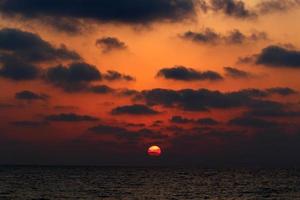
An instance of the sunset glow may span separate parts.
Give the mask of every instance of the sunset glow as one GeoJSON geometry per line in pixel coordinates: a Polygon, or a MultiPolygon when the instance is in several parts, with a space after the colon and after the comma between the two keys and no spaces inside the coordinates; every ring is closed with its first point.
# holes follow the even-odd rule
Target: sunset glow
{"type": "MultiPolygon", "coordinates": [[[[274,163],[278,164],[299,162],[300,140],[300,36],[300,0],[121,0],[0,0],[0,163],[55,164],[137,164],[152,163],[145,155],[145,149],[152,144],[159,144],[167,154],[158,161],[168,163],[201,163],[215,165],[233,163],[254,165],[274,163]]],[[[162,154],[158,146],[148,150],[148,155],[155,156],[162,154]]]]}

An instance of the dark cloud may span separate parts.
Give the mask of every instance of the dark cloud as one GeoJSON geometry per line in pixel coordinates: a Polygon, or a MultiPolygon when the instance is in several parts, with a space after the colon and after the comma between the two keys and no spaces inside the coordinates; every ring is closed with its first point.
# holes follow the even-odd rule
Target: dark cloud
{"type": "Polygon", "coordinates": [[[239,0],[210,0],[211,8],[213,10],[217,12],[222,12],[226,15],[232,17],[244,19],[257,17],[256,16],[256,14],[252,11],[248,9],[243,1],[239,0]]]}
{"type": "Polygon", "coordinates": [[[40,71],[38,67],[32,64],[31,64],[10,56],[5,56],[1,55],[1,50],[0,52],[0,77],[2,77],[18,81],[31,80],[38,78],[40,71]]]}
{"type": "Polygon", "coordinates": [[[233,92],[230,94],[234,96],[244,97],[257,98],[262,98],[267,97],[271,94],[267,92],[268,91],[253,88],[249,88],[247,89],[243,89],[239,91],[233,92]]]}
{"type": "Polygon", "coordinates": [[[266,0],[259,2],[256,6],[258,11],[262,14],[267,14],[277,12],[284,12],[294,8],[298,6],[300,6],[300,1],[298,0],[266,0]]]}
{"type": "Polygon", "coordinates": [[[127,45],[123,42],[118,39],[119,38],[111,37],[105,37],[98,39],[96,42],[96,46],[100,47],[101,48],[103,53],[108,53],[114,50],[123,50],[127,49],[127,45]]]}
{"type": "MultiPolygon", "coordinates": [[[[57,18],[49,17],[44,16],[42,25],[47,25],[53,27],[55,31],[67,33],[73,36],[81,34],[92,28],[92,27],[91,23],[86,23],[79,19],[75,19],[64,17],[60,17],[59,20],[57,18]]],[[[37,21],[41,19],[36,19],[37,21]]]]}
{"type": "Polygon", "coordinates": [[[73,122],[90,121],[98,121],[99,119],[99,118],[87,115],[80,115],[73,113],[60,113],[62,114],[53,115],[49,115],[45,117],[45,120],[49,121],[66,122],[73,122]]]}
{"type": "Polygon", "coordinates": [[[91,92],[99,94],[106,94],[113,93],[115,90],[114,89],[109,87],[105,85],[97,85],[95,86],[91,86],[90,89],[91,92]]]}
{"type": "Polygon", "coordinates": [[[27,127],[31,128],[45,126],[49,124],[45,121],[14,121],[16,122],[12,122],[11,124],[17,127],[27,127]]]}
{"type": "Polygon", "coordinates": [[[271,88],[267,89],[268,92],[274,94],[278,94],[282,96],[286,96],[291,95],[299,93],[293,89],[286,87],[274,87],[276,88],[271,88]]]}
{"type": "Polygon", "coordinates": [[[117,94],[120,96],[127,97],[137,96],[139,95],[139,91],[131,89],[122,89],[120,90],[119,90],[117,94]]]}
{"type": "Polygon", "coordinates": [[[42,100],[44,101],[49,99],[49,96],[45,94],[39,94],[26,90],[18,92],[15,94],[15,98],[19,100],[42,100]]]}
{"type": "Polygon", "coordinates": [[[128,123],[124,125],[127,127],[143,127],[147,126],[143,123],[128,123]]]}
{"type": "Polygon", "coordinates": [[[231,31],[229,35],[225,38],[223,39],[227,42],[225,43],[232,44],[241,44],[245,42],[245,40],[249,39],[243,34],[243,33],[238,30],[234,30],[232,31],[231,31]]]}
{"type": "Polygon", "coordinates": [[[300,115],[300,111],[288,110],[285,109],[281,107],[282,108],[277,108],[277,109],[273,107],[263,107],[261,108],[256,108],[251,110],[245,114],[245,115],[257,117],[267,117],[278,118],[289,117],[287,118],[295,117],[299,117],[300,115]]]}
{"type": "Polygon", "coordinates": [[[264,119],[258,118],[250,117],[244,116],[246,117],[240,117],[230,120],[229,124],[232,125],[242,126],[244,127],[261,128],[270,128],[275,127],[279,125],[277,122],[269,121],[264,119]]]}
{"type": "Polygon", "coordinates": [[[161,89],[152,89],[154,90],[143,91],[141,95],[148,105],[162,105],[168,107],[172,107],[177,106],[182,109],[192,111],[207,111],[208,107],[230,107],[239,105],[243,102],[239,99],[235,98],[231,98],[230,96],[222,94],[221,92],[215,91],[210,91],[205,89],[193,90],[192,89],[178,90],[180,91],[161,89]]]}
{"type": "Polygon", "coordinates": [[[224,67],[224,69],[226,73],[226,75],[230,77],[239,79],[240,78],[250,78],[254,76],[249,72],[241,70],[236,68],[230,67],[224,67]]]}
{"type": "Polygon", "coordinates": [[[261,53],[256,56],[256,64],[263,65],[271,67],[276,67],[278,68],[283,67],[296,68],[300,68],[300,51],[295,50],[291,50],[286,48],[274,45],[272,45],[265,48],[261,51],[261,53]]]}
{"type": "Polygon", "coordinates": [[[90,82],[100,80],[102,79],[102,76],[99,70],[95,66],[85,63],[81,62],[79,63],[73,63],[68,66],[63,66],[61,65],[47,69],[47,71],[45,75],[45,79],[49,82],[57,86],[61,87],[65,90],[70,92],[86,90],[89,85],[90,82]]]}
{"type": "Polygon", "coordinates": [[[63,44],[58,49],[48,42],[43,40],[39,35],[30,32],[26,32],[18,29],[5,28],[0,30],[0,76],[3,77],[15,80],[32,80],[38,78],[40,74],[40,70],[36,64],[42,62],[65,61],[76,60],[80,60],[81,58],[77,52],[68,50],[63,44]]]}
{"type": "Polygon", "coordinates": [[[203,119],[198,119],[197,122],[198,124],[203,125],[212,126],[220,124],[219,123],[219,122],[212,118],[201,118],[203,119]]]}
{"type": "Polygon", "coordinates": [[[206,28],[203,32],[196,32],[188,31],[183,34],[184,35],[179,36],[183,39],[191,40],[191,41],[199,43],[206,43],[215,44],[219,42],[221,38],[220,39],[220,35],[211,29],[210,28],[206,28]]]}
{"type": "Polygon", "coordinates": [[[90,65],[86,63],[73,63],[68,66],[69,67],[63,66],[59,66],[51,68],[49,68],[46,75],[47,75],[47,79],[50,81],[57,82],[64,82],[62,81],[75,82],[90,81],[101,80],[101,74],[96,67],[97,66],[90,65]]]}
{"type": "Polygon", "coordinates": [[[194,120],[182,117],[183,116],[173,116],[170,120],[170,122],[180,124],[184,124],[194,122],[194,120]]]}
{"type": "Polygon", "coordinates": [[[145,105],[137,104],[132,105],[120,106],[115,108],[110,112],[114,115],[120,115],[124,114],[135,115],[155,115],[160,113],[145,105]]]}
{"type": "Polygon", "coordinates": [[[286,118],[293,117],[299,117],[300,115],[300,111],[294,107],[290,105],[287,105],[280,103],[272,101],[264,100],[266,101],[262,101],[254,103],[249,107],[250,109],[245,113],[244,114],[245,116],[257,118],[255,117],[268,117],[277,118],[288,117],[286,118]]]}
{"type": "Polygon", "coordinates": [[[157,74],[157,77],[163,77],[166,79],[170,79],[182,81],[205,81],[203,80],[218,81],[223,79],[223,77],[221,75],[216,72],[212,71],[203,71],[205,72],[196,71],[195,69],[189,68],[182,66],[176,66],[172,68],[165,68],[161,69],[157,74]]]}
{"type": "Polygon", "coordinates": [[[228,35],[223,37],[223,40],[228,44],[238,44],[249,43],[259,41],[267,40],[268,38],[267,34],[264,32],[254,32],[249,35],[245,35],[245,34],[236,29],[234,30],[232,30],[228,35]]]}
{"type": "Polygon", "coordinates": [[[43,40],[39,35],[30,32],[26,32],[18,29],[12,29],[6,28],[0,30],[0,54],[2,58],[7,56],[11,56],[15,59],[19,59],[25,62],[38,62],[60,60],[78,60],[82,58],[74,51],[69,51],[63,44],[58,48],[55,47],[48,42],[43,40]]]}
{"type": "Polygon", "coordinates": [[[46,0],[42,1],[38,0],[2,0],[0,3],[0,12],[7,16],[21,16],[26,19],[38,19],[42,20],[46,17],[47,18],[51,17],[59,21],[61,18],[66,19],[71,19],[92,20],[98,22],[116,22],[134,24],[139,24],[150,23],[156,21],[180,21],[195,15],[195,5],[194,0],[176,0],[172,1],[166,0],[125,0],[121,1],[115,0],[104,0],[100,1],[94,0],[79,0],[75,1],[69,0],[46,0]]]}
{"type": "Polygon", "coordinates": [[[136,80],[131,76],[122,74],[116,71],[108,71],[107,73],[103,74],[98,70],[96,66],[83,62],[75,62],[66,66],[62,65],[57,66],[48,68],[44,74],[43,79],[52,84],[63,89],[67,92],[89,92],[101,94],[115,93],[123,96],[133,96],[136,92],[132,90],[126,90],[128,89],[121,90],[117,90],[105,85],[95,85],[91,83],[104,80],[111,81],[123,80],[128,81],[132,81],[136,80]]]}
{"type": "Polygon", "coordinates": [[[236,92],[231,92],[232,95],[235,95],[249,97],[255,97],[259,98],[268,97],[272,95],[277,95],[286,96],[294,94],[295,94],[298,92],[293,89],[286,87],[274,87],[276,88],[272,88],[264,89],[266,90],[252,88],[244,89],[241,90],[236,92]]]}
{"type": "Polygon", "coordinates": [[[211,118],[205,118],[195,119],[191,119],[180,116],[174,116],[169,120],[173,123],[182,124],[192,123],[206,126],[211,126],[218,125],[219,123],[219,122],[211,118]]]}
{"type": "Polygon", "coordinates": [[[135,78],[129,75],[125,75],[120,73],[116,71],[110,70],[108,70],[106,74],[103,75],[103,77],[105,80],[112,81],[117,81],[121,80],[130,81],[135,81],[135,78]]]}
{"type": "Polygon", "coordinates": [[[223,35],[220,33],[215,32],[213,29],[207,28],[200,32],[196,32],[188,31],[186,32],[182,35],[179,36],[183,39],[184,39],[192,41],[196,43],[205,44],[214,44],[212,45],[221,44],[234,44],[232,45],[238,44],[242,44],[255,42],[265,40],[269,39],[268,38],[267,34],[264,32],[254,32],[248,35],[247,35],[236,29],[233,30],[228,33],[229,34],[223,35]]]}
{"type": "Polygon", "coordinates": [[[177,107],[184,110],[191,111],[206,111],[212,108],[221,108],[225,109],[241,107],[262,107],[272,103],[276,105],[281,104],[261,99],[262,98],[266,98],[273,94],[277,94],[282,95],[281,92],[270,90],[266,90],[252,89],[251,88],[233,92],[227,92],[213,91],[205,89],[194,90],[192,89],[175,90],[161,89],[155,89],[142,91],[139,95],[136,96],[135,100],[141,101],[145,101],[147,105],[161,105],[167,107],[177,107]]]}

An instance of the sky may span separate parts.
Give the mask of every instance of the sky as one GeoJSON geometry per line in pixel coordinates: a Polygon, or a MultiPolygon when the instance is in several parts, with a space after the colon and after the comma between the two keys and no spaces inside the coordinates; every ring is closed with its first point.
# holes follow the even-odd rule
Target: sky
{"type": "Polygon", "coordinates": [[[0,0],[0,164],[79,165],[187,165],[214,166],[298,166],[300,162],[298,154],[300,147],[300,78],[300,27],[297,22],[300,17],[300,0],[89,0],[0,0]],[[162,148],[162,156],[153,158],[147,155],[147,148],[153,144],[162,148]]]}

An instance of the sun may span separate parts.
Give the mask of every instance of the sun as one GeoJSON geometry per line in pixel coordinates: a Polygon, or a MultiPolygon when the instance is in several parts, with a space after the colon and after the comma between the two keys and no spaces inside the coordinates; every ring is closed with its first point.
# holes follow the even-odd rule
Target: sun
{"type": "Polygon", "coordinates": [[[151,156],[157,157],[161,155],[162,152],[160,147],[155,145],[150,147],[149,146],[147,153],[148,151],[148,155],[151,156]]]}

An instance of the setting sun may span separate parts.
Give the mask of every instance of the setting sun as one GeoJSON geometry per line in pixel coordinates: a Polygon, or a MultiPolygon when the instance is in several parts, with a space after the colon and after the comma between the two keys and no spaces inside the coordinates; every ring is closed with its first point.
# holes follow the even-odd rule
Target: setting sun
{"type": "Polygon", "coordinates": [[[160,147],[156,146],[152,146],[148,148],[148,155],[151,156],[156,156],[156,157],[161,155],[162,152],[161,151],[160,147]]]}

